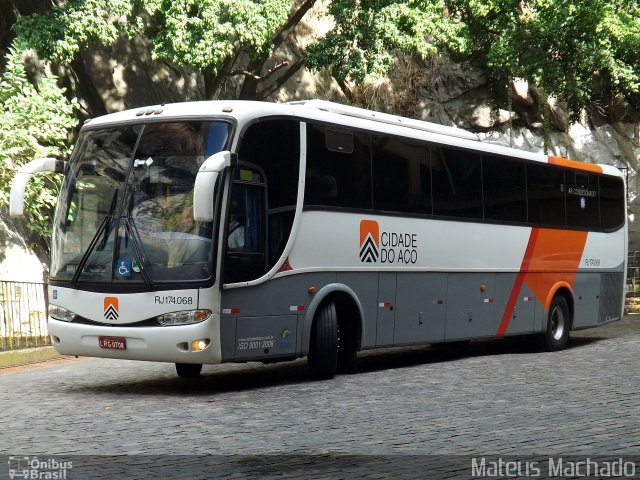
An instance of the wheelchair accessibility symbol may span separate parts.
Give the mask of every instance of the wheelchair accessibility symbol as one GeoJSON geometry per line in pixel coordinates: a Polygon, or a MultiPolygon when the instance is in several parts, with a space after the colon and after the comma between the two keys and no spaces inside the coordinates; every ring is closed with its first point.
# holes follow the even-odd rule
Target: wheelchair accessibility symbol
{"type": "Polygon", "coordinates": [[[132,261],[128,257],[124,259],[118,259],[116,263],[116,274],[118,278],[127,278],[131,277],[132,273],[132,261]]]}

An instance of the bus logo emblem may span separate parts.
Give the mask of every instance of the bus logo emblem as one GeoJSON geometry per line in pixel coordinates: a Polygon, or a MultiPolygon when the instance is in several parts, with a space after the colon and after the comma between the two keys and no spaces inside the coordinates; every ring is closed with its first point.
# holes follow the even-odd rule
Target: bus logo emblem
{"type": "Polygon", "coordinates": [[[378,222],[374,220],[362,220],[360,223],[360,258],[361,262],[372,263],[377,262],[379,255],[379,241],[380,235],[378,222]]]}
{"type": "Polygon", "coordinates": [[[117,297],[104,297],[104,318],[108,320],[114,321],[118,319],[119,315],[119,303],[117,297]]]}

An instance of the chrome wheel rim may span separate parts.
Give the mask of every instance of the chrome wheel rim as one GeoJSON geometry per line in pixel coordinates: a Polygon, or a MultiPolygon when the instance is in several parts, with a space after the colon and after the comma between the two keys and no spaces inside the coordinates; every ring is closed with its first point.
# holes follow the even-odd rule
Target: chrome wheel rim
{"type": "Polygon", "coordinates": [[[565,328],[565,317],[563,309],[559,306],[556,306],[553,310],[551,316],[551,324],[550,326],[553,339],[557,341],[561,339],[563,336],[565,328]]]}

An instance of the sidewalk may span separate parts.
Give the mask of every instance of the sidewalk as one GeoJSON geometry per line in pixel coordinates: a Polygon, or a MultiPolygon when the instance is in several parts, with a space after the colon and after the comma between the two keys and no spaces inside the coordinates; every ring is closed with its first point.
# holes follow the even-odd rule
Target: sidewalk
{"type": "Polygon", "coordinates": [[[58,358],[62,358],[62,356],[58,354],[52,346],[47,346],[43,347],[29,348],[5,351],[0,351],[0,368],[3,368],[31,363],[44,361],[58,358]]]}

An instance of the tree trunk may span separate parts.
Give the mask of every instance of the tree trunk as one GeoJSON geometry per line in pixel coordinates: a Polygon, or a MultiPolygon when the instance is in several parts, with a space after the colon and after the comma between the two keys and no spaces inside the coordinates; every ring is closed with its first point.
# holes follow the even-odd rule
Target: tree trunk
{"type": "Polygon", "coordinates": [[[91,76],[87,70],[86,65],[79,52],[74,58],[70,65],[76,80],[76,92],[79,97],[86,102],[88,112],[91,117],[104,115],[108,113],[107,109],[103,100],[99,93],[91,76]]]}

